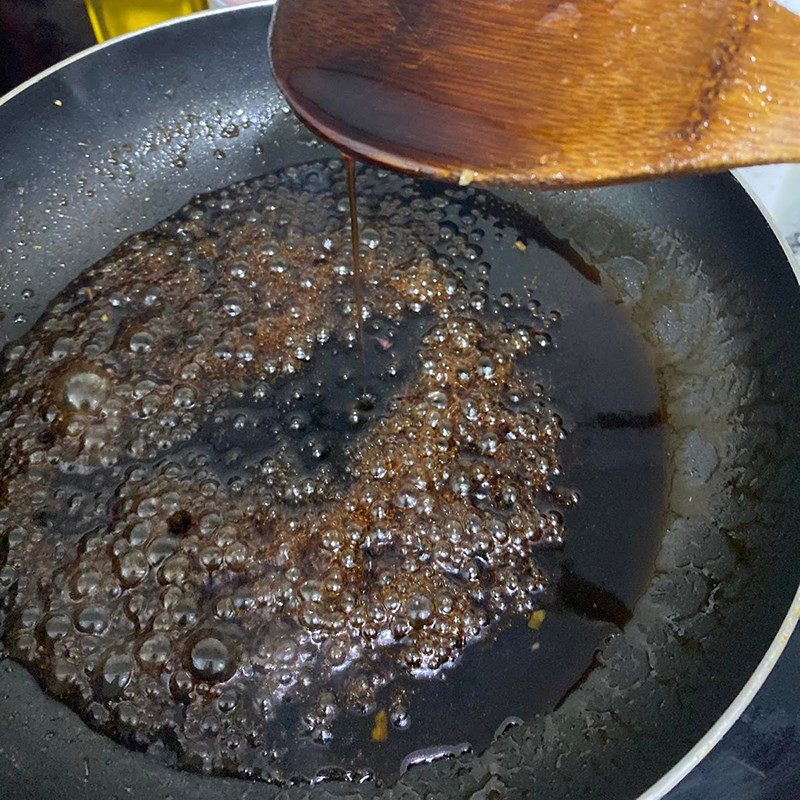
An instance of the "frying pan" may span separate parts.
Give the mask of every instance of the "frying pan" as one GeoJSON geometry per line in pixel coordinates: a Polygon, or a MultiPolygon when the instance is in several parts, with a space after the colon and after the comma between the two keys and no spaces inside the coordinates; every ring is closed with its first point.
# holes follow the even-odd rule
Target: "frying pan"
{"type": "MultiPolygon", "coordinates": [[[[788,250],[747,190],[730,174],[552,194],[502,193],[599,266],[607,291],[614,293],[649,348],[665,402],[670,467],[667,520],[654,576],[623,632],[609,640],[596,655],[596,666],[555,711],[502,734],[485,752],[415,767],[389,786],[333,782],[282,787],[181,772],[154,755],[129,751],[86,727],[72,711],[44,695],[23,668],[6,659],[0,665],[0,793],[5,798],[306,798],[603,798],[660,798],[716,744],[756,692],[786,643],[800,610],[796,592],[800,575],[800,336],[800,290],[788,250]]],[[[133,232],[152,226],[196,194],[331,152],[299,125],[281,99],[269,71],[266,46],[271,7],[265,5],[186,18],[115,40],[74,57],[33,79],[0,101],[0,280],[3,304],[0,331],[4,344],[23,334],[66,283],[133,232]],[[224,135],[232,122],[240,129],[236,139],[224,135]]]]}

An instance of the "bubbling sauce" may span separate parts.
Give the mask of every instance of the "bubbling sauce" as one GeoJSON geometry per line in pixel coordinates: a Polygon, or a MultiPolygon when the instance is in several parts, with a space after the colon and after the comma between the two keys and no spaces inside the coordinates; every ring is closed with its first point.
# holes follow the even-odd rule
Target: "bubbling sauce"
{"type": "Polygon", "coordinates": [[[334,161],[300,165],[196,199],[150,231],[134,236],[68,286],[28,334],[5,350],[0,440],[2,483],[0,589],[7,614],[4,637],[11,655],[93,726],[136,748],[167,745],[181,765],[207,772],[282,781],[312,773],[327,760],[369,769],[369,747],[403,734],[415,714],[414,685],[457,671],[470,642],[488,641],[510,620],[525,620],[552,597],[559,571],[544,555],[565,545],[565,517],[580,499],[561,464],[569,425],[556,410],[537,362],[550,350],[560,314],[542,310],[527,288],[494,293],[473,191],[419,187],[407,177],[360,171],[363,320],[357,320],[351,289],[351,257],[343,167],[334,161]],[[364,404],[356,350],[361,322],[370,359],[364,404]],[[353,715],[367,720],[363,737],[338,732],[353,715]]]}

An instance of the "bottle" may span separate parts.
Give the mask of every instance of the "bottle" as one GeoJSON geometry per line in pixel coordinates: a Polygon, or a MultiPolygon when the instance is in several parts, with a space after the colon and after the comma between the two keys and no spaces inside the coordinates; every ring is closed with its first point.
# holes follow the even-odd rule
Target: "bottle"
{"type": "Polygon", "coordinates": [[[98,42],[101,42],[124,33],[146,27],[169,19],[199,11],[206,7],[206,0],[122,0],[84,0],[92,27],[98,42]]]}

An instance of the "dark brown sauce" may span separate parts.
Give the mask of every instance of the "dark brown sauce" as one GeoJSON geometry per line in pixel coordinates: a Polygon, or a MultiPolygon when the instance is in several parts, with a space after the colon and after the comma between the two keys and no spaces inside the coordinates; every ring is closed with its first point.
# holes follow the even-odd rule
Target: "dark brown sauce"
{"type": "MultiPolygon", "coordinates": [[[[147,235],[136,237],[56,298],[44,321],[28,338],[41,349],[27,362],[8,361],[6,380],[66,388],[78,415],[99,414],[111,379],[96,359],[129,379],[114,384],[126,403],[111,399],[123,428],[101,431],[119,457],[107,466],[90,463],[92,475],[52,467],[54,492],[37,500],[38,474],[22,474],[13,495],[14,520],[42,529],[44,551],[71,554],[81,536],[96,537],[98,526],[112,544],[123,538],[119,555],[146,547],[161,559],[163,547],[219,535],[234,564],[250,558],[241,574],[218,565],[215,581],[207,581],[202,563],[189,561],[190,574],[203,576],[196,636],[187,640],[201,682],[212,668],[227,689],[220,717],[234,733],[249,730],[249,711],[268,678],[253,679],[249,669],[263,657],[256,649],[291,636],[294,618],[262,619],[241,605],[254,627],[242,628],[217,601],[232,591],[244,604],[264,550],[258,527],[222,524],[259,505],[286,517],[287,544],[300,538],[289,517],[314,515],[331,490],[346,492],[353,483],[352,454],[415,384],[424,337],[443,320],[429,303],[413,302],[440,270],[456,291],[450,322],[471,318],[502,333],[526,326],[540,338],[517,361],[528,392],[541,384],[566,436],[559,443],[559,485],[581,494],[578,504],[563,508],[564,548],[531,553],[549,581],[543,624],[531,627],[527,614],[508,612],[448,666],[422,679],[397,669],[393,650],[357,665],[366,674],[397,674],[363,710],[344,701],[330,725],[331,741],[321,745],[305,731],[304,716],[324,685],[345,697],[353,669],[311,676],[314,693],[276,702],[262,736],[277,753],[276,764],[256,762],[248,747],[228,752],[229,735],[206,732],[203,698],[193,695],[190,713],[168,742],[184,766],[269,779],[315,776],[332,765],[390,778],[413,752],[412,762],[466,741],[481,751],[504,719],[551,712],[579,682],[605,640],[622,628],[651,576],[661,530],[666,462],[659,391],[640,340],[622,311],[587,272],[525,211],[490,195],[358,168],[361,226],[348,229],[338,202],[354,184],[356,164],[334,162],[304,164],[198,199],[147,235]],[[185,358],[202,346],[211,379],[219,384],[210,415],[204,411],[210,380],[203,374],[187,375],[179,387],[165,378],[163,407],[148,410],[151,376],[176,375],[185,358]],[[352,291],[372,314],[363,324],[363,343],[370,362],[364,376],[372,410],[352,415],[364,391],[353,378],[363,364],[353,328],[350,277],[365,277],[352,291]],[[137,525],[163,525],[164,534],[145,539],[124,528],[134,506],[119,518],[106,518],[125,497],[136,498],[137,525]],[[377,714],[391,712],[398,693],[406,698],[410,722],[389,725],[386,741],[373,737],[377,714]],[[398,280],[415,291],[398,312],[387,293],[398,280]],[[59,331],[79,319],[90,329],[71,345],[59,331]],[[308,355],[294,338],[304,329],[317,343],[308,355]],[[180,491],[163,516],[149,503],[180,491]],[[365,248],[349,275],[348,233],[354,254],[365,248]],[[177,407],[194,428],[173,427],[177,407]],[[259,371],[267,355],[276,362],[270,375],[259,371]],[[229,212],[233,200],[243,214],[238,223],[229,212]],[[319,500],[300,497],[307,485],[319,500]],[[230,693],[238,693],[238,706],[230,710],[230,693]],[[321,302],[332,308],[317,316],[321,302]]],[[[142,749],[161,734],[162,697],[150,694],[145,670],[133,676],[123,721],[104,727],[58,683],[59,671],[38,656],[29,628],[64,636],[105,644],[113,653],[109,679],[120,678],[120,665],[184,648],[183,622],[176,622],[171,646],[150,642],[148,627],[134,636],[125,620],[101,632],[94,606],[84,620],[82,601],[68,593],[59,599],[83,627],[76,628],[62,609],[38,604],[12,610],[11,655],[34,671],[45,686],[115,738],[142,749]]],[[[91,558],[107,579],[156,581],[181,577],[173,560],[164,573],[132,559],[111,574],[103,547],[75,552],[76,581],[88,592],[91,558]]],[[[45,407],[24,426],[0,428],[7,441],[25,438],[25,447],[62,448],[65,463],[74,458],[63,428],[50,429],[45,407]]],[[[56,563],[48,556],[19,561],[33,593],[56,563]]],[[[18,531],[5,544],[13,562],[29,543],[18,531]]],[[[520,402],[499,392],[490,398],[501,414],[520,402]]],[[[381,569],[392,565],[368,548],[357,551],[381,569]]],[[[420,591],[420,577],[402,577],[391,585],[420,591]]],[[[8,394],[13,414],[29,414],[31,405],[8,394]]],[[[396,454],[410,449],[418,429],[412,424],[396,454]]],[[[306,568],[320,554],[310,547],[295,562],[306,568]]],[[[476,565],[489,574],[492,564],[475,550],[476,565]]],[[[288,655],[297,660],[308,642],[303,637],[288,655]]],[[[124,612],[139,617],[150,613],[146,603],[124,612]]],[[[519,484],[526,462],[519,461],[511,482],[519,484]]],[[[163,698],[168,711],[185,700],[163,698]]],[[[98,695],[114,711],[118,700],[98,695]]],[[[470,500],[477,513],[485,498],[470,500]]]]}
{"type": "MultiPolygon", "coordinates": [[[[428,751],[441,758],[466,745],[480,753],[505,720],[524,720],[556,710],[596,666],[598,650],[630,621],[636,601],[650,580],[661,531],[666,463],[663,438],[665,417],[654,378],[642,347],[626,319],[602,291],[600,270],[585,260],[569,241],[558,237],[522,207],[490,193],[465,191],[449,224],[474,216],[478,229],[495,234],[481,239],[481,258],[492,264],[487,283],[490,295],[522,297],[532,283],[544,308],[558,309],[559,322],[553,334],[555,348],[543,358],[535,354],[527,361],[553,392],[568,429],[563,475],[580,491],[581,501],[563,514],[569,532],[564,549],[537,555],[555,577],[541,628],[532,630],[525,619],[511,618],[486,639],[468,648],[456,666],[429,680],[398,679],[413,704],[412,723],[406,731],[391,728],[387,742],[369,742],[375,718],[346,714],[336,723],[334,739],[328,753],[295,752],[298,767],[325,763],[325,758],[371,770],[382,779],[393,774],[398,766],[429,760],[428,751]],[[639,490],[633,498],[627,488],[634,482],[639,490]]],[[[389,692],[380,692],[378,707],[390,708],[389,692]]],[[[424,196],[440,185],[425,182],[419,184],[424,196]]],[[[367,350],[374,352],[374,336],[367,335],[367,350]]],[[[368,386],[375,389],[374,377],[367,375],[368,386]]],[[[281,726],[274,733],[281,740],[281,726]]]]}
{"type": "Polygon", "coordinates": [[[352,282],[356,313],[361,375],[361,385],[362,399],[366,403],[367,393],[367,369],[363,330],[363,300],[362,281],[360,261],[360,240],[358,219],[355,169],[355,160],[342,153],[346,175],[349,205],[350,234],[352,251],[352,282]]]}

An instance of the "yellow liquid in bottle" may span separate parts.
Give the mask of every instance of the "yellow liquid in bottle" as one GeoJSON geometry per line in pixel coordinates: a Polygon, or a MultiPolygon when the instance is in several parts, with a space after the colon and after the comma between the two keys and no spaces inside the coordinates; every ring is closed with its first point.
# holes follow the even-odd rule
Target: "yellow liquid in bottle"
{"type": "Polygon", "coordinates": [[[206,7],[205,0],[84,0],[96,39],[100,42],[127,32],[140,29],[175,17],[201,10],[206,7]]]}

